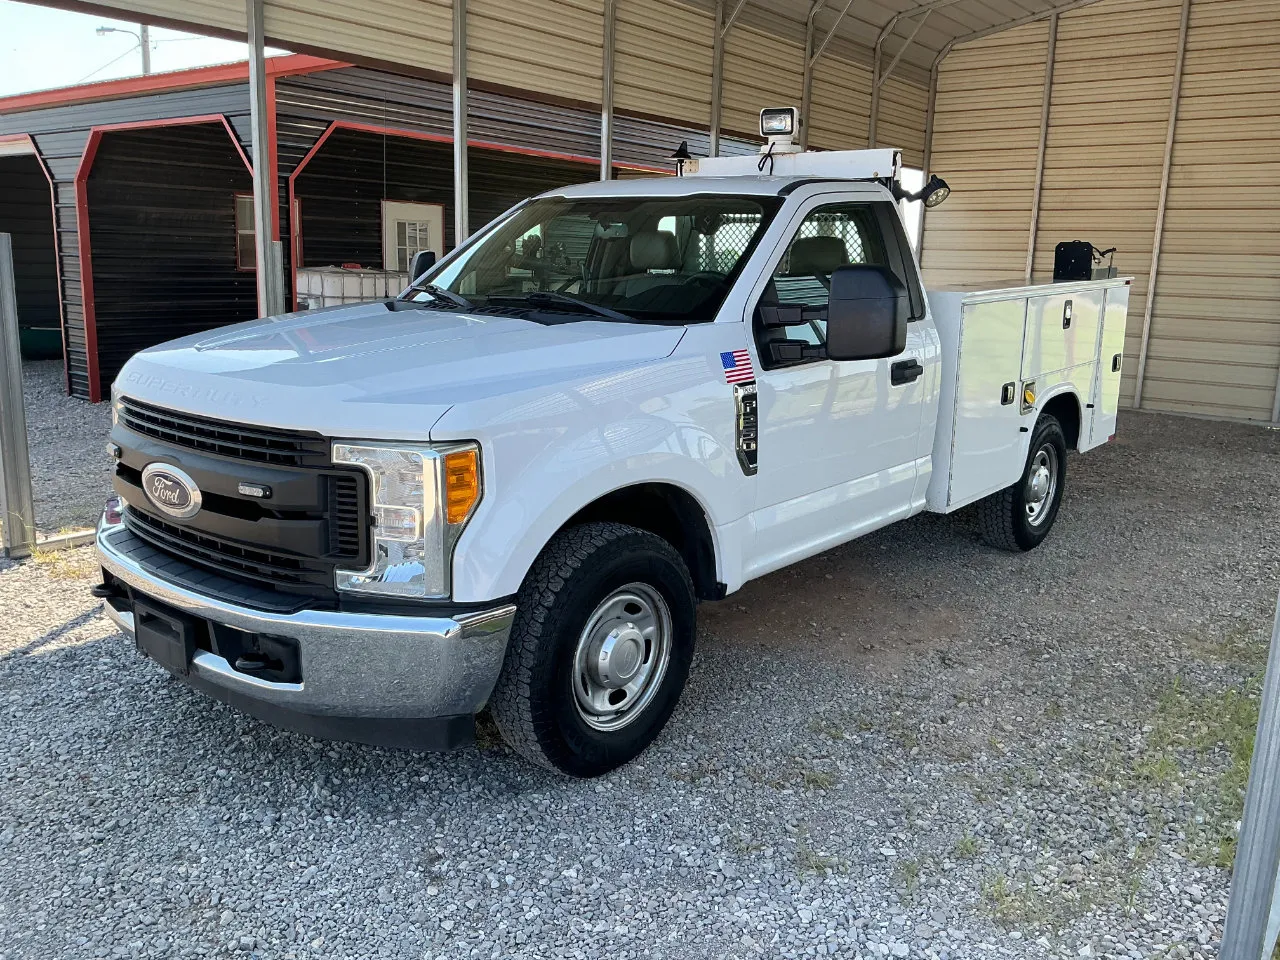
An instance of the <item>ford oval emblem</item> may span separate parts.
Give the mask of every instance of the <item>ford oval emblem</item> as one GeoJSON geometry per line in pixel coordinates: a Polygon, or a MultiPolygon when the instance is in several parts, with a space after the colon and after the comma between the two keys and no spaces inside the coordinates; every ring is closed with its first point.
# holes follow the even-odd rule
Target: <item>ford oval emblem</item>
{"type": "Polygon", "coordinates": [[[194,480],[182,470],[164,463],[150,463],[142,472],[142,488],[148,500],[161,511],[173,517],[183,519],[192,517],[201,509],[202,495],[194,480]]]}

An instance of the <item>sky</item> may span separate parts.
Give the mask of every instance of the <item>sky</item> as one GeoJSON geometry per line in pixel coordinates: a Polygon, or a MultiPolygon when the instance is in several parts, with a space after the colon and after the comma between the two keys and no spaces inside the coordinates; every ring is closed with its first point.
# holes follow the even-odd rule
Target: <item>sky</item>
{"type": "MultiPolygon", "coordinates": [[[[141,71],[141,56],[136,36],[126,33],[95,34],[99,25],[138,32],[137,24],[81,13],[58,10],[5,0],[0,0],[0,96],[139,75],[141,71]]],[[[245,60],[244,43],[203,37],[155,27],[151,29],[152,73],[245,60]]]]}

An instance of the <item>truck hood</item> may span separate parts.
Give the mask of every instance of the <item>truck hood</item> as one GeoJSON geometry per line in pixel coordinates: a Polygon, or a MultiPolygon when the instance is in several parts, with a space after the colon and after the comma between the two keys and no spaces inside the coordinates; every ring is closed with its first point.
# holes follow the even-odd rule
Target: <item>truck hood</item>
{"type": "Polygon", "coordinates": [[[125,365],[115,383],[122,394],[139,400],[215,418],[350,437],[421,439],[451,406],[624,369],[669,357],[684,334],[683,328],[621,323],[593,319],[546,325],[527,320],[430,309],[391,309],[383,301],[253,321],[179,339],[140,352],[125,365]]]}

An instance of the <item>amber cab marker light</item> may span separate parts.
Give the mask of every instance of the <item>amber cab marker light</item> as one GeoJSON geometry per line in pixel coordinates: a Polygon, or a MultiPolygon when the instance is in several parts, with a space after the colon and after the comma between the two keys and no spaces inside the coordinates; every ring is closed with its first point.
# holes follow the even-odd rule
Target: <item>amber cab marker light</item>
{"type": "Polygon", "coordinates": [[[445,473],[446,515],[447,523],[458,524],[466,520],[471,510],[480,498],[480,485],[478,451],[471,449],[446,454],[444,458],[445,473]]]}

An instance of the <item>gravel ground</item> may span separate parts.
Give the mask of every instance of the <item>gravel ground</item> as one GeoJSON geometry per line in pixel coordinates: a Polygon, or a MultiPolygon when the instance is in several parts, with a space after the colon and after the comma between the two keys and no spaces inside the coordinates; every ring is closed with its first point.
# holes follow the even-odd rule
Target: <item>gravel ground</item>
{"type": "Polygon", "coordinates": [[[93,404],[66,396],[63,363],[58,360],[23,363],[23,374],[29,444],[33,477],[37,529],[40,534],[52,534],[67,528],[91,527],[96,523],[104,501],[111,489],[110,464],[105,448],[111,425],[109,403],[93,404]]]}
{"type": "Polygon", "coordinates": [[[1221,932],[1233,836],[1261,666],[1280,574],[1280,433],[1166,416],[1127,415],[1116,443],[1072,462],[1067,498],[1053,536],[1033,555],[1002,555],[978,544],[971,516],[917,518],[767,578],[701,613],[699,647],[690,685],[667,733],[638,763],[596,782],[569,782],[523,764],[493,740],[444,757],[323,743],[276,730],[201,698],[135,655],[88,595],[93,559],[87,550],[0,568],[0,958],[238,955],[268,958],[655,957],[1214,957],[1221,932]]]}

